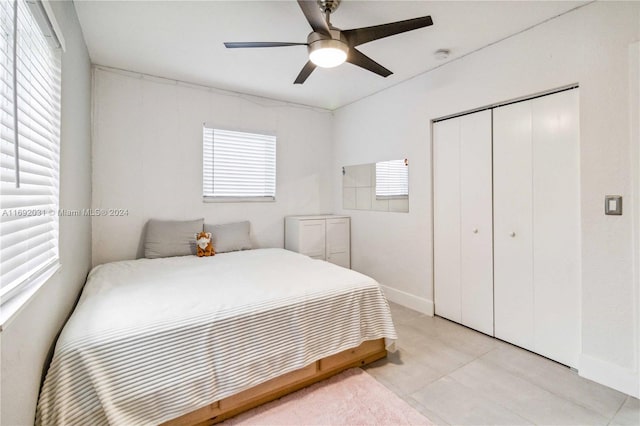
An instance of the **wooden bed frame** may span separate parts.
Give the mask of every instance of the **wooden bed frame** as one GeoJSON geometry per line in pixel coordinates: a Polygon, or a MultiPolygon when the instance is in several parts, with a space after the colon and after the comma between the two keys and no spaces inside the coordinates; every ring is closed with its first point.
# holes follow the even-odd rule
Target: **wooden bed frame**
{"type": "Polygon", "coordinates": [[[383,358],[387,355],[383,339],[366,341],[359,346],[319,360],[303,368],[288,373],[246,390],[239,393],[212,403],[197,410],[164,423],[163,426],[206,426],[215,424],[262,404],[276,399],[329,377],[349,368],[362,366],[383,358]]]}

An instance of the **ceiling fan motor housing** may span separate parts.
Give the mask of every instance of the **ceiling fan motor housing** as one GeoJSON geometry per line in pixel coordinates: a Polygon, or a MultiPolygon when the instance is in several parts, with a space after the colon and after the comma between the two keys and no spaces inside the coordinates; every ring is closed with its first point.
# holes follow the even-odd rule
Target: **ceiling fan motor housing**
{"type": "Polygon", "coordinates": [[[322,12],[327,13],[331,13],[335,11],[338,7],[340,3],[340,0],[317,0],[317,2],[322,12]]]}
{"type": "Polygon", "coordinates": [[[311,46],[312,44],[321,40],[334,40],[341,43],[345,44],[345,46],[349,46],[347,40],[340,30],[334,29],[330,29],[330,36],[322,33],[316,32],[312,32],[308,35],[307,40],[308,45],[311,46]]]}

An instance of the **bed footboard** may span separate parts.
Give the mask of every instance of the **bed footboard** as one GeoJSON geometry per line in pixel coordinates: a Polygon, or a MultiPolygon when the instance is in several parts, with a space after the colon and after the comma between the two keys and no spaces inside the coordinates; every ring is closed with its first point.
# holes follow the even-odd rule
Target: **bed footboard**
{"type": "Polygon", "coordinates": [[[197,410],[164,423],[163,426],[199,426],[212,425],[262,404],[276,399],[350,368],[362,366],[387,356],[383,338],[364,342],[359,346],[319,360],[305,367],[280,376],[234,395],[212,403],[197,410]]]}

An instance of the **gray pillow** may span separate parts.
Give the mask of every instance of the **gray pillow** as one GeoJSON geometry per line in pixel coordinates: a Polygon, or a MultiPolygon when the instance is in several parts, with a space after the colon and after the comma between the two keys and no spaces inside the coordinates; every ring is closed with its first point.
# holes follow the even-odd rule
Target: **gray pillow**
{"type": "Polygon", "coordinates": [[[194,255],[196,254],[195,234],[203,231],[204,219],[200,219],[188,221],[163,221],[151,219],[147,224],[144,246],[145,258],[156,258],[177,256],[194,255]]]}
{"type": "Polygon", "coordinates": [[[215,252],[220,253],[243,250],[248,249],[252,249],[252,245],[250,237],[250,222],[244,221],[245,222],[240,222],[218,225],[214,225],[204,224],[204,231],[212,233],[212,241],[215,252]]]}

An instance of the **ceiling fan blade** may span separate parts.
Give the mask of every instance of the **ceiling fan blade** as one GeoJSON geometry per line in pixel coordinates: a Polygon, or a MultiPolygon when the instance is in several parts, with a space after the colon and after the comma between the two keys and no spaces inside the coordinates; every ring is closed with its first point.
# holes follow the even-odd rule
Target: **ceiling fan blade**
{"type": "Polygon", "coordinates": [[[308,61],[300,72],[295,81],[294,80],[294,84],[303,84],[316,67],[316,66],[313,62],[309,61],[308,61]]]}
{"type": "Polygon", "coordinates": [[[329,27],[318,5],[316,0],[297,0],[298,3],[301,9],[314,32],[321,33],[325,35],[330,36],[329,27]]]}
{"type": "Polygon", "coordinates": [[[361,52],[354,48],[350,48],[348,53],[346,61],[353,64],[377,74],[383,77],[387,77],[393,73],[361,52]]]}
{"type": "Polygon", "coordinates": [[[356,46],[375,40],[387,37],[401,33],[433,25],[432,17],[428,16],[415,18],[391,23],[361,28],[342,31],[342,34],[346,36],[350,46],[356,46]]]}
{"type": "Polygon", "coordinates": [[[274,47],[278,47],[295,46],[302,45],[306,46],[308,43],[299,43],[277,42],[224,42],[225,48],[251,48],[274,47]]]}

